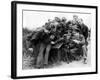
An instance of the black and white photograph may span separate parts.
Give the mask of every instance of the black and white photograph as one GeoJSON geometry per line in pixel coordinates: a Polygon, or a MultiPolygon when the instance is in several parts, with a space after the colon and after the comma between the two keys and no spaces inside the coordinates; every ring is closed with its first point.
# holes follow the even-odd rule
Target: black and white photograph
{"type": "MultiPolygon", "coordinates": [[[[16,68],[14,65],[14,71],[16,72],[15,77],[18,77],[39,76],[53,75],[68,74],[72,75],[75,74],[96,73],[97,67],[96,68],[97,62],[96,61],[97,56],[96,47],[96,29],[97,27],[96,22],[97,24],[96,15],[96,6],[90,6],[64,5],[56,4],[30,3],[32,2],[28,3],[12,2],[13,6],[17,10],[11,9],[16,12],[12,13],[17,16],[16,17],[16,21],[12,21],[14,26],[11,27],[17,26],[16,27],[16,33],[14,32],[16,35],[16,49],[16,56],[14,57],[16,68]]],[[[15,53],[13,53],[13,57],[14,55],[15,53]]]]}
{"type": "Polygon", "coordinates": [[[33,69],[38,68],[36,69],[51,68],[62,68],[73,67],[77,66],[78,67],[82,67],[89,66],[91,63],[91,53],[90,55],[91,47],[91,34],[90,22],[88,19],[90,19],[90,14],[81,13],[81,16],[80,13],[67,13],[52,12],[34,11],[23,11],[23,57],[22,55],[23,63],[23,69],[33,69]]]}

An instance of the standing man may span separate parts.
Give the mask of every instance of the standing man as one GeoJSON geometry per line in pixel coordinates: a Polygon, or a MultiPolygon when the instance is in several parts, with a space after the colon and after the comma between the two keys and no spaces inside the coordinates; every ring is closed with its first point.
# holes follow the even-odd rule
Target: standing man
{"type": "Polygon", "coordinates": [[[55,36],[56,36],[56,23],[54,23],[52,22],[52,23],[50,23],[50,25],[48,27],[50,27],[50,30],[48,30],[46,28],[43,29],[43,31],[40,36],[41,37],[40,49],[39,49],[39,54],[38,53],[37,62],[36,63],[37,63],[36,66],[37,68],[40,68],[48,65],[48,61],[49,61],[49,52],[50,52],[51,48],[52,47],[51,42],[53,42],[53,40],[55,39],[55,36]],[[44,51],[46,52],[44,53],[44,51]],[[46,50],[46,51],[45,50],[46,50]]]}

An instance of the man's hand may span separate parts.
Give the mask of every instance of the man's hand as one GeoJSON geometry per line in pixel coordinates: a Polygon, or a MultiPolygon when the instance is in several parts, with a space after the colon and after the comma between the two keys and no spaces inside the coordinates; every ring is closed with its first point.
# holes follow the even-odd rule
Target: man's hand
{"type": "Polygon", "coordinates": [[[29,48],[28,50],[32,52],[33,52],[33,48],[29,48]]]}
{"type": "Polygon", "coordinates": [[[48,30],[44,28],[43,29],[45,33],[50,33],[49,30],[48,30]]]}
{"type": "Polygon", "coordinates": [[[51,41],[51,44],[55,44],[55,42],[51,41]]]}
{"type": "Polygon", "coordinates": [[[52,35],[51,34],[50,39],[54,39],[55,37],[56,36],[52,35]]]}
{"type": "Polygon", "coordinates": [[[76,43],[79,44],[81,42],[77,40],[72,40],[76,43]]]}

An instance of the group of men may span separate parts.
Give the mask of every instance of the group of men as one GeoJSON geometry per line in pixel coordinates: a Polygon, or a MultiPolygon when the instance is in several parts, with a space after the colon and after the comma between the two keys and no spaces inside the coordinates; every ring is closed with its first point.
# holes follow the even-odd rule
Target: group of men
{"type": "Polygon", "coordinates": [[[57,17],[54,18],[54,20],[50,20],[49,18],[48,22],[39,29],[35,30],[35,31],[27,36],[27,41],[31,42],[30,43],[29,49],[30,47],[34,50],[32,50],[35,56],[35,61],[34,59],[35,65],[35,67],[38,68],[42,68],[46,66],[48,66],[50,58],[50,54],[52,58],[53,56],[51,55],[56,54],[57,62],[60,63],[62,61],[66,61],[64,62],[69,63],[74,60],[78,60],[83,59],[83,62],[86,63],[87,57],[87,47],[88,43],[87,41],[88,35],[88,31],[89,31],[87,26],[83,23],[83,20],[76,15],[74,15],[73,18],[73,20],[67,21],[68,20],[64,17],[61,18],[63,19],[61,19],[57,17]],[[51,52],[54,50],[56,52],[51,52]]]}

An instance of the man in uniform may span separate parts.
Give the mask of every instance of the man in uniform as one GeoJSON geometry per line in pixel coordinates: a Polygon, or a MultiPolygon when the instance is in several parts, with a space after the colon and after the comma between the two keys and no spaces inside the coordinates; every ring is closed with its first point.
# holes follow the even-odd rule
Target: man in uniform
{"type": "Polygon", "coordinates": [[[55,22],[51,22],[48,27],[50,27],[50,30],[48,30],[44,27],[43,31],[44,31],[44,35],[42,36],[43,33],[42,33],[40,37],[42,37],[41,39],[41,43],[38,56],[37,57],[37,62],[35,63],[37,63],[36,66],[36,67],[40,68],[39,67],[43,66],[47,66],[48,64],[49,59],[48,61],[49,57],[49,55],[54,39],[55,41],[56,35],[56,29],[58,25],[58,22],[54,21],[55,22]],[[44,54],[44,50],[46,50],[45,52],[44,54]]]}
{"type": "MultiPolygon", "coordinates": [[[[82,55],[81,53],[78,55],[83,56],[84,63],[86,63],[87,54],[86,50],[85,39],[83,35],[78,32],[80,31],[74,30],[73,32],[72,41],[76,44],[75,48],[79,49],[77,48],[82,48],[82,53],[83,51],[82,55]]],[[[74,52],[74,48],[73,47],[72,52],[74,52]]],[[[78,50],[76,50],[76,51],[77,51],[78,50]]]]}
{"type": "Polygon", "coordinates": [[[69,62],[69,57],[68,59],[69,49],[69,44],[71,36],[71,33],[69,32],[67,33],[66,33],[56,41],[55,42],[56,45],[53,47],[56,47],[58,49],[58,53],[57,58],[58,56],[58,62],[62,60],[67,62],[68,64],[69,62]]]}

